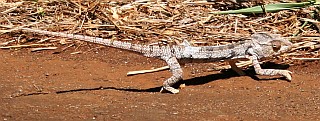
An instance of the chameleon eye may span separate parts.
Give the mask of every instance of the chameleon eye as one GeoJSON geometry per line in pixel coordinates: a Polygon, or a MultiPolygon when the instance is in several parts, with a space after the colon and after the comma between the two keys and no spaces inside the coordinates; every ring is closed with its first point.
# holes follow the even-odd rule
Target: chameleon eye
{"type": "Polygon", "coordinates": [[[278,46],[274,45],[273,48],[274,51],[276,52],[280,50],[280,46],[278,46]]]}
{"type": "Polygon", "coordinates": [[[274,42],[272,42],[272,47],[273,51],[278,52],[279,51],[281,47],[281,43],[276,41],[274,42]]]}

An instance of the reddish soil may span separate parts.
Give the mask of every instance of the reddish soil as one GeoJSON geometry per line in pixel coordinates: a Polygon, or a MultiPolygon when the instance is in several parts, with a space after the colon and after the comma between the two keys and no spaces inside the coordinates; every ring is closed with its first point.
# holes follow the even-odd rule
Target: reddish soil
{"type": "MultiPolygon", "coordinates": [[[[188,64],[184,69],[184,81],[180,82],[186,84],[185,88],[181,89],[179,94],[159,93],[163,80],[170,76],[169,71],[164,71],[133,76],[125,76],[128,71],[148,69],[155,67],[160,67],[166,64],[159,60],[144,57],[134,53],[106,47],[101,49],[90,51],[86,53],[71,55],[70,53],[75,50],[70,49],[58,54],[52,54],[53,50],[35,52],[31,52],[27,49],[13,50],[0,50],[0,64],[1,68],[0,85],[0,103],[1,109],[0,120],[138,120],[193,120],[191,121],[221,120],[320,120],[320,65],[316,62],[307,62],[290,66],[288,69],[293,72],[293,80],[289,82],[281,78],[273,77],[259,77],[260,79],[244,76],[239,77],[232,71],[211,72],[206,70],[213,64],[188,64]]],[[[255,74],[250,68],[247,73],[255,74]]],[[[83,47],[79,50],[88,50],[88,48],[83,47]]]]}

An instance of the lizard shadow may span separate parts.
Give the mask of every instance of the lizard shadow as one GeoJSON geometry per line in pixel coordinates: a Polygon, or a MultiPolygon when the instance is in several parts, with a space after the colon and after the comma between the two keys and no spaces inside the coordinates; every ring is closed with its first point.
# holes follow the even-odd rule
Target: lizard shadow
{"type": "MultiPolygon", "coordinates": [[[[185,80],[182,80],[175,84],[173,87],[178,88],[180,84],[193,85],[199,85],[203,84],[220,79],[225,79],[233,77],[238,76],[235,72],[230,71],[226,71],[224,72],[205,76],[197,77],[185,80]]],[[[88,88],[84,88],[68,90],[58,91],[54,92],[57,94],[67,93],[76,92],[87,91],[104,90],[116,90],[121,91],[138,92],[160,92],[162,86],[155,87],[151,88],[143,89],[123,88],[111,87],[99,86],[101,87],[88,88]]]]}
{"type": "MultiPolygon", "coordinates": [[[[210,82],[219,80],[224,79],[226,79],[234,77],[239,77],[239,75],[237,73],[230,69],[226,69],[228,70],[222,70],[220,73],[203,76],[193,78],[185,80],[180,81],[174,85],[173,86],[173,87],[178,88],[180,84],[191,85],[200,85],[205,84],[210,82]]],[[[69,90],[62,91],[58,91],[56,92],[57,94],[75,92],[87,91],[102,90],[117,90],[121,91],[138,92],[158,92],[161,90],[162,86],[145,89],[139,89],[125,88],[109,87],[99,86],[101,87],[89,88],[85,88],[69,90]]],[[[243,71],[248,75],[246,76],[248,76],[255,80],[260,81],[276,80],[277,79],[285,80],[286,79],[282,77],[280,78],[274,77],[276,78],[263,78],[261,79],[256,76],[253,68],[249,68],[249,69],[243,71]]],[[[260,65],[265,69],[271,68],[274,69],[286,69],[290,66],[288,65],[276,64],[271,62],[267,62],[267,63],[260,65]]]]}
{"type": "MultiPolygon", "coordinates": [[[[225,79],[233,77],[238,76],[235,72],[229,70],[225,71],[221,72],[223,73],[214,74],[205,76],[197,77],[185,80],[182,80],[175,84],[173,87],[178,88],[180,84],[193,85],[199,85],[203,84],[220,79],[225,79]]],[[[67,93],[76,92],[88,91],[103,90],[116,90],[121,91],[138,92],[160,92],[162,86],[155,87],[151,88],[143,89],[123,88],[111,87],[99,86],[101,87],[88,88],[84,88],[68,90],[58,91],[54,92],[57,94],[67,93]]]]}
{"type": "MultiPolygon", "coordinates": [[[[187,80],[183,80],[178,83],[180,86],[180,84],[193,85],[200,85],[208,83],[214,81],[223,80],[221,79],[226,79],[234,77],[241,77],[236,72],[231,69],[225,69],[227,70],[222,70],[220,73],[209,75],[198,77],[192,78],[187,80]]],[[[289,81],[284,77],[274,77],[260,78],[257,76],[255,71],[253,67],[251,67],[246,70],[242,70],[247,74],[244,76],[248,76],[254,80],[259,81],[266,81],[277,80],[279,79],[285,81],[289,81]]],[[[289,65],[285,64],[286,65],[281,64],[277,64],[270,62],[268,62],[263,64],[260,66],[264,69],[285,69],[289,68],[289,65]]]]}

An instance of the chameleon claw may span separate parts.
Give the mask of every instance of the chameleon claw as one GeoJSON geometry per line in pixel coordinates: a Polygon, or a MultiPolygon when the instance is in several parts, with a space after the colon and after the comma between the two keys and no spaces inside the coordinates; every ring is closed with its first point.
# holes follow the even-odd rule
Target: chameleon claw
{"type": "Polygon", "coordinates": [[[179,90],[172,87],[162,87],[160,91],[161,93],[165,93],[163,92],[168,91],[174,94],[180,93],[179,92],[179,90]]]}
{"type": "Polygon", "coordinates": [[[280,74],[284,76],[284,78],[285,76],[287,80],[291,81],[292,79],[292,75],[291,77],[292,72],[287,70],[281,70],[281,73],[280,74]]]}

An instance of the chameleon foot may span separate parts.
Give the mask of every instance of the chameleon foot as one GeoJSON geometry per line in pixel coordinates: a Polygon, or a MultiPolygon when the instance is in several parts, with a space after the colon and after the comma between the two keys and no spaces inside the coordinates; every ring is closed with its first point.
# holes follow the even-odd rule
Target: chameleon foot
{"type": "Polygon", "coordinates": [[[292,77],[291,76],[292,72],[287,70],[280,70],[279,74],[285,77],[286,77],[287,80],[291,81],[292,77]]]}
{"type": "Polygon", "coordinates": [[[179,90],[172,87],[162,87],[160,91],[162,93],[166,91],[168,91],[174,94],[180,93],[179,92],[179,90]]]}

